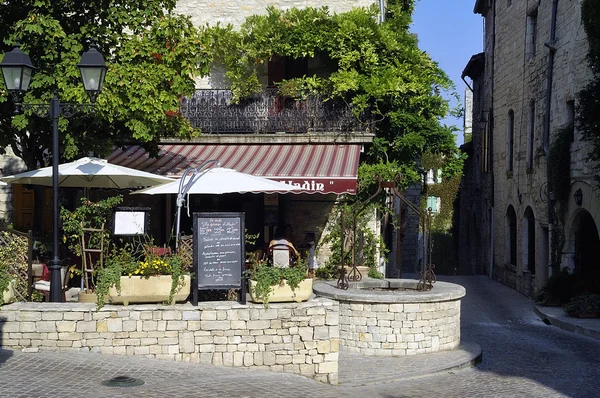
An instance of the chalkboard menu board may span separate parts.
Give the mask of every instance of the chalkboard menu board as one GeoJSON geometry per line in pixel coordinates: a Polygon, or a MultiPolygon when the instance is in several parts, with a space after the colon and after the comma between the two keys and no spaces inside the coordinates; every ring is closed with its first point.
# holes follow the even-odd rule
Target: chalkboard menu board
{"type": "Polygon", "coordinates": [[[194,213],[194,259],[195,279],[193,297],[193,303],[197,305],[198,290],[207,289],[220,289],[241,288],[240,294],[242,302],[245,303],[245,283],[243,276],[245,262],[244,248],[245,244],[244,237],[245,226],[244,221],[244,213],[194,213]]]}

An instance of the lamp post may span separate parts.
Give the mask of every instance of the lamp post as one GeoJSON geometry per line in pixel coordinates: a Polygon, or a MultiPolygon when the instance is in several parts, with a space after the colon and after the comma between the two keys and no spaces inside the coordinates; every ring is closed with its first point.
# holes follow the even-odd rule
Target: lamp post
{"type": "Polygon", "coordinates": [[[49,268],[51,273],[50,288],[50,302],[62,302],[61,262],[58,254],[59,246],[58,230],[59,226],[59,147],[58,122],[61,115],[68,118],[80,111],[94,106],[97,95],[101,92],[107,68],[104,57],[95,47],[93,42],[87,52],[83,52],[80,62],[77,66],[80,71],[85,90],[91,99],[91,104],[79,104],[61,103],[55,93],[49,103],[43,104],[36,104],[18,103],[21,97],[28,89],[34,68],[28,55],[20,50],[18,46],[10,52],[5,54],[4,58],[0,65],[7,90],[12,96],[18,110],[29,110],[41,117],[50,117],[52,126],[52,177],[53,199],[53,231],[52,235],[53,253],[49,268]]]}

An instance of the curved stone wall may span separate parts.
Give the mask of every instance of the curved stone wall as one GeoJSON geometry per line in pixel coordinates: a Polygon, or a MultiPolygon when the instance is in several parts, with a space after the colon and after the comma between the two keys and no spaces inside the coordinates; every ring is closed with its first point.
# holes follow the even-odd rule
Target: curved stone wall
{"type": "Polygon", "coordinates": [[[436,281],[432,290],[427,292],[416,291],[417,280],[374,280],[368,279],[362,282],[351,283],[348,290],[335,289],[335,282],[318,283],[313,288],[317,295],[332,298],[338,301],[340,305],[339,319],[340,341],[340,351],[357,352],[364,355],[383,356],[398,356],[409,355],[455,349],[460,343],[460,309],[461,299],[466,293],[465,288],[459,285],[436,281]]]}

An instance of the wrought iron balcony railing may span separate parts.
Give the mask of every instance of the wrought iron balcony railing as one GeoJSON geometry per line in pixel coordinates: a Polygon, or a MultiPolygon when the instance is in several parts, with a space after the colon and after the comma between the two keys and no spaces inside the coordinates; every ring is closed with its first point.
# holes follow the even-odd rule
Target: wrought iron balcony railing
{"type": "Polygon", "coordinates": [[[340,133],[369,132],[370,126],[366,118],[357,118],[347,104],[342,101],[323,101],[316,96],[303,100],[297,100],[287,97],[281,96],[276,89],[267,89],[260,93],[241,100],[237,105],[232,103],[232,94],[231,90],[209,89],[198,89],[192,97],[185,98],[181,104],[181,112],[193,125],[204,133],[220,134],[231,133],[274,133],[278,132],[293,133],[317,133],[321,132],[340,133]]]}

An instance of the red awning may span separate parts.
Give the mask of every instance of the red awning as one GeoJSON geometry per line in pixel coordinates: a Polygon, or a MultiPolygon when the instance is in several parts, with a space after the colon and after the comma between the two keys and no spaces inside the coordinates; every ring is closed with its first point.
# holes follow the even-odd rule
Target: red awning
{"type": "Polygon", "coordinates": [[[111,163],[167,176],[181,176],[189,167],[199,167],[205,160],[218,159],[222,166],[246,173],[296,185],[302,188],[303,193],[343,193],[356,194],[357,172],[361,145],[353,144],[276,144],[270,145],[206,144],[167,144],[159,146],[158,158],[150,158],[147,152],[138,145],[131,146],[124,150],[118,149],[107,159],[111,163]]]}

